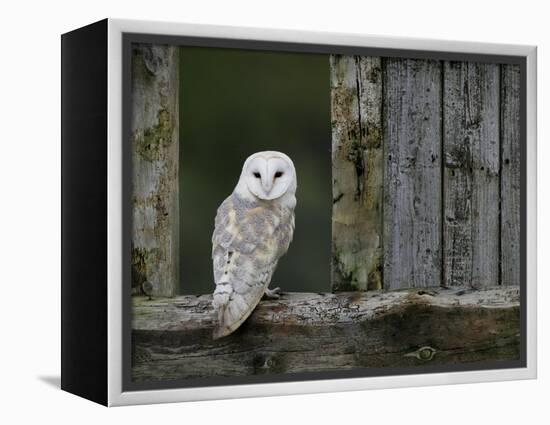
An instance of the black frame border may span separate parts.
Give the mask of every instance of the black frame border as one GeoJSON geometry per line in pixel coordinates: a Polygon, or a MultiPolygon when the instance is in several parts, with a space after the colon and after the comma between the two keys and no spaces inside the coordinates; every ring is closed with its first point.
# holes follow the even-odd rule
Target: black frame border
{"type": "Polygon", "coordinates": [[[61,35],[61,389],[104,405],[108,404],[108,278],[107,274],[108,258],[107,203],[108,177],[107,172],[108,136],[108,19],[100,21],[61,35]]]}

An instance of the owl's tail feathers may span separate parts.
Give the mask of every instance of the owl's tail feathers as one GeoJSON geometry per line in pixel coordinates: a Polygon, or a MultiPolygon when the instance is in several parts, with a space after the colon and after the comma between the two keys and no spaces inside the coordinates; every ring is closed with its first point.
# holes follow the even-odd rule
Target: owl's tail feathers
{"type": "Polygon", "coordinates": [[[213,333],[213,339],[218,339],[225,336],[230,334],[234,329],[229,328],[225,322],[225,317],[226,309],[229,303],[231,295],[233,291],[231,285],[223,283],[218,283],[214,292],[212,304],[215,310],[217,311],[218,321],[213,333]]]}
{"type": "Polygon", "coordinates": [[[214,340],[221,338],[228,335],[233,331],[224,324],[224,317],[226,308],[225,304],[218,309],[218,322],[216,326],[213,331],[212,335],[214,340]]]}

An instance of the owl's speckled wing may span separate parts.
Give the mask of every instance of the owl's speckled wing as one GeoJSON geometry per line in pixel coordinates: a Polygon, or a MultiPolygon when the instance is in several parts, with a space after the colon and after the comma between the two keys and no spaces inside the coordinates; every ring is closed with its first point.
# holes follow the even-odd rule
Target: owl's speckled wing
{"type": "Polygon", "coordinates": [[[270,282],[279,259],[287,250],[292,238],[294,227],[294,218],[292,210],[285,211],[281,208],[272,208],[244,200],[234,194],[225,200],[218,209],[212,241],[213,247],[212,252],[214,276],[216,287],[212,304],[218,311],[218,326],[214,333],[215,338],[228,335],[240,326],[252,312],[261,299],[270,282]]]}

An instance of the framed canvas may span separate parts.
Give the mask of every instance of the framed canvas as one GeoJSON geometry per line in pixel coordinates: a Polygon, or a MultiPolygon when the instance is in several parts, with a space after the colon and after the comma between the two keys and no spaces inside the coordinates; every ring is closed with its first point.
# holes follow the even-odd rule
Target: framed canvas
{"type": "Polygon", "coordinates": [[[106,19],[62,35],[62,389],[106,405],[119,405],[536,378],[536,47],[106,19]]]}

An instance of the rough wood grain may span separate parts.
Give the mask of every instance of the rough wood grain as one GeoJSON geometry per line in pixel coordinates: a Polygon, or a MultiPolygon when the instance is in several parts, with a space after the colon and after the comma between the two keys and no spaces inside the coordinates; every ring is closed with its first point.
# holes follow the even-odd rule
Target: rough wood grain
{"type": "Polygon", "coordinates": [[[332,215],[332,286],[335,291],[351,290],[382,289],[382,194],[383,176],[381,107],[382,107],[382,88],[381,57],[330,56],[331,83],[333,208],[332,215]]]}
{"type": "Polygon", "coordinates": [[[502,65],[501,90],[501,213],[501,285],[518,285],[520,281],[520,142],[520,65],[502,65]]]}
{"type": "Polygon", "coordinates": [[[152,287],[152,295],[173,296],[178,283],[178,248],[179,230],[178,183],[178,154],[179,148],[178,119],[179,90],[178,79],[178,47],[139,44],[132,47],[132,115],[131,120],[132,142],[132,176],[133,190],[132,195],[133,211],[131,259],[132,263],[132,284],[134,292],[140,292],[144,282],[148,282],[152,287]]]}
{"type": "Polygon", "coordinates": [[[439,285],[441,280],[441,124],[441,62],[428,60],[385,59],[384,86],[384,224],[384,288],[391,289],[434,286],[439,285]]]}
{"type": "Polygon", "coordinates": [[[209,296],[187,296],[170,299],[149,300],[144,297],[133,298],[133,359],[132,376],[135,381],[162,380],[217,376],[236,376],[262,374],[338,370],[368,367],[422,366],[519,359],[519,289],[515,287],[500,287],[478,291],[469,289],[432,289],[391,292],[374,291],[331,294],[286,294],[278,301],[262,301],[248,320],[236,333],[216,341],[211,339],[215,317],[209,296]]]}
{"type": "Polygon", "coordinates": [[[499,120],[499,66],[494,64],[484,64],[464,62],[445,62],[444,67],[444,223],[444,286],[466,286],[477,288],[499,284],[499,120]]]}

